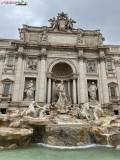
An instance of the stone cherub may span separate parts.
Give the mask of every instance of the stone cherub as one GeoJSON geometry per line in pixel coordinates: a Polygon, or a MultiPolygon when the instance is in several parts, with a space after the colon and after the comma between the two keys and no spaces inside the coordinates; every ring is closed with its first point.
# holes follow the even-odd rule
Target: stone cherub
{"type": "Polygon", "coordinates": [[[73,30],[73,23],[76,23],[76,21],[75,21],[70,18],[70,21],[68,18],[67,29],[69,29],[73,30]]]}
{"type": "Polygon", "coordinates": [[[57,27],[58,27],[58,22],[55,18],[54,16],[53,19],[50,19],[49,22],[51,22],[51,26],[53,30],[57,27]]]}

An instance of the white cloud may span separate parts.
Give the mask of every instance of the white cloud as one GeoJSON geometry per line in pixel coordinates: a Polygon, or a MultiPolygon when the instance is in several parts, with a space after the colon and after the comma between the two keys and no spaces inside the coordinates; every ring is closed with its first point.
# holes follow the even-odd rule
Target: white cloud
{"type": "MultiPolygon", "coordinates": [[[[59,13],[63,11],[68,14],[68,16],[75,20],[76,20],[75,28],[92,29],[101,29],[103,35],[106,39],[105,43],[114,44],[120,44],[120,37],[119,39],[120,32],[120,22],[119,18],[120,12],[119,5],[120,7],[120,1],[118,0],[25,0],[28,2],[28,6],[17,6],[14,4],[0,4],[0,15],[2,15],[0,18],[0,38],[19,38],[18,31],[17,29],[22,27],[22,24],[26,24],[32,26],[42,26],[49,25],[48,19],[52,18],[57,16],[57,13],[59,13]]],[[[1,3],[3,1],[1,0],[0,0],[1,3]]]]}

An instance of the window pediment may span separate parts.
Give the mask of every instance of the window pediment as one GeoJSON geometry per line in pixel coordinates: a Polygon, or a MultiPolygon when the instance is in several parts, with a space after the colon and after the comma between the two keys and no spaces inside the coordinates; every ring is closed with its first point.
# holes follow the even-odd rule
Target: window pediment
{"type": "Polygon", "coordinates": [[[2,80],[1,79],[2,83],[7,83],[5,82],[11,83],[15,82],[14,81],[8,78],[2,80]]]}
{"type": "Polygon", "coordinates": [[[110,86],[117,86],[118,84],[114,82],[111,82],[107,84],[110,86]]]}

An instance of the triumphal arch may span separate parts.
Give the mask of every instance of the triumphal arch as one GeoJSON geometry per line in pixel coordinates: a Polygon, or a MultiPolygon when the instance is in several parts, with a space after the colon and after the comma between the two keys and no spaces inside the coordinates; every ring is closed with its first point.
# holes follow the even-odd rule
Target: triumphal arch
{"type": "Polygon", "coordinates": [[[76,105],[80,106],[85,103],[89,102],[91,98],[96,100],[100,102],[103,106],[112,105],[115,110],[119,110],[120,102],[120,45],[103,45],[104,38],[99,30],[86,30],[79,28],[74,28],[75,21],[68,17],[68,15],[62,12],[58,14],[56,18],[54,17],[49,20],[50,26],[35,27],[26,25],[23,25],[23,28],[19,29],[20,39],[0,39],[0,107],[3,108],[18,107],[27,106],[31,101],[35,100],[38,104],[42,105],[47,104],[68,103],[72,105],[76,105]]]}

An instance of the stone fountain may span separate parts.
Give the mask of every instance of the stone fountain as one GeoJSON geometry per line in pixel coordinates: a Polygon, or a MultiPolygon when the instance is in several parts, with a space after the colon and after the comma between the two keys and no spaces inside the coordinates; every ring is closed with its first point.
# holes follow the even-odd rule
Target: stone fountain
{"type": "Polygon", "coordinates": [[[104,114],[104,109],[96,98],[96,94],[97,88],[93,81],[88,91],[90,96],[90,100],[86,103],[81,106],[76,106],[72,104],[70,97],[66,93],[63,81],[61,83],[56,86],[56,90],[58,94],[58,99],[56,103],[52,104],[46,104],[42,107],[38,105],[36,101],[31,101],[27,109],[22,110],[17,110],[11,113],[3,114],[0,115],[0,146],[3,147],[22,145],[33,143],[43,143],[51,145],[60,146],[83,146],[94,143],[104,145],[112,145],[118,147],[120,144],[120,117],[115,115],[112,116],[104,114]]]}

